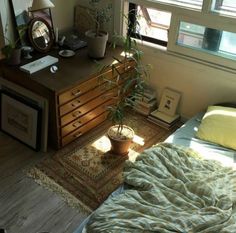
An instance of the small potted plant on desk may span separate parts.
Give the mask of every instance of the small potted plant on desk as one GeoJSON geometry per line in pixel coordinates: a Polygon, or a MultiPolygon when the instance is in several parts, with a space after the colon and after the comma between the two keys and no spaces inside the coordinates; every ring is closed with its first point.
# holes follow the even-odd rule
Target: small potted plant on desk
{"type": "Polygon", "coordinates": [[[115,77],[115,81],[109,80],[109,85],[111,85],[118,91],[115,97],[115,104],[108,107],[109,113],[108,117],[116,124],[110,127],[107,133],[109,139],[111,143],[111,152],[115,154],[123,155],[127,155],[134,136],[134,132],[133,129],[126,125],[124,123],[128,107],[132,107],[134,104],[134,97],[137,93],[142,94],[145,84],[145,80],[148,78],[150,65],[143,65],[141,60],[143,52],[140,50],[138,45],[135,40],[128,34],[125,36],[115,36],[116,40],[115,44],[116,46],[118,40],[123,49],[124,57],[122,60],[114,57],[118,64],[112,66],[112,70],[115,77]],[[125,75],[120,72],[118,68],[120,65],[124,67],[125,75]]]}
{"type": "Polygon", "coordinates": [[[27,29],[27,26],[23,25],[18,27],[19,35],[19,36],[17,39],[13,40],[11,40],[4,36],[5,40],[6,39],[8,44],[6,45],[2,48],[1,49],[2,54],[4,55],[6,59],[8,64],[11,65],[19,65],[21,61],[21,45],[20,41],[23,36],[25,33],[27,29]]]}
{"type": "Polygon", "coordinates": [[[108,39],[108,32],[105,31],[101,29],[102,25],[105,23],[110,21],[111,17],[111,11],[112,5],[110,4],[106,5],[105,7],[100,5],[102,5],[102,1],[98,0],[90,0],[90,2],[89,2],[92,7],[92,11],[88,11],[89,15],[93,19],[94,23],[94,29],[89,30],[85,32],[85,35],[87,39],[88,47],[88,54],[91,58],[100,59],[98,58],[103,58],[105,54],[106,46],[108,39]]]}

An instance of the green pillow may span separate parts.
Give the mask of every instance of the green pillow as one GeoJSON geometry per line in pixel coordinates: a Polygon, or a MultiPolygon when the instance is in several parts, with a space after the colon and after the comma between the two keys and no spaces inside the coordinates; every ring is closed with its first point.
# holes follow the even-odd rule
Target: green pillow
{"type": "Polygon", "coordinates": [[[197,133],[196,132],[196,137],[200,138],[200,139],[215,143],[221,145],[225,147],[231,148],[236,150],[236,108],[217,106],[209,106],[202,120],[197,133]]]}

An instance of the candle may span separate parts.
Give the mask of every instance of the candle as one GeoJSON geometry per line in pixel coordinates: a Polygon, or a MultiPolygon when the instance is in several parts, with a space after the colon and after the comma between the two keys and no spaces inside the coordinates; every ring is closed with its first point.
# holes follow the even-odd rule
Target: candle
{"type": "Polygon", "coordinates": [[[55,42],[58,43],[58,27],[56,27],[55,32],[55,42]]]}

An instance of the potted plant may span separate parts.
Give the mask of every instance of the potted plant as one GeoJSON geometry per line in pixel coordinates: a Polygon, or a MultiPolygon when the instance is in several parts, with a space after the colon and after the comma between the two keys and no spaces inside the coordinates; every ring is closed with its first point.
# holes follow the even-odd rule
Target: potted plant
{"type": "Polygon", "coordinates": [[[1,50],[6,59],[8,64],[11,65],[19,65],[21,61],[21,50],[20,41],[23,36],[25,33],[27,29],[27,26],[23,25],[22,25],[18,27],[19,33],[19,37],[15,40],[11,40],[4,36],[5,39],[7,40],[8,44],[4,46],[1,50]]]}
{"type": "Polygon", "coordinates": [[[104,7],[101,7],[103,1],[99,0],[90,0],[89,4],[91,5],[93,11],[88,12],[94,22],[94,28],[85,32],[85,35],[87,39],[88,47],[88,55],[91,57],[96,59],[103,58],[105,54],[106,46],[108,39],[108,32],[107,32],[103,30],[102,29],[103,24],[110,21],[111,17],[111,10],[112,6],[113,5],[109,4],[104,7]]]}
{"type": "MultiPolygon", "coordinates": [[[[150,65],[144,65],[142,62],[142,55],[143,53],[135,39],[130,36],[130,33],[128,33],[124,36],[114,36],[115,40],[113,44],[115,46],[117,44],[121,45],[124,51],[124,59],[114,58],[117,62],[117,65],[112,65],[113,74],[117,77],[114,81],[109,81],[109,84],[114,86],[117,91],[115,104],[108,107],[109,113],[109,117],[115,125],[110,127],[107,133],[109,139],[111,143],[111,149],[112,153],[122,155],[127,155],[134,136],[134,132],[133,129],[126,125],[124,125],[124,120],[126,116],[127,111],[126,107],[132,107],[135,102],[135,98],[136,94],[142,94],[146,83],[146,80],[149,75],[149,71],[150,65]],[[117,67],[121,65],[124,67],[125,75],[122,74],[117,67]],[[135,68],[130,68],[133,66],[135,68]]],[[[128,17],[124,16],[127,21],[129,25],[129,21],[128,17]]]]}

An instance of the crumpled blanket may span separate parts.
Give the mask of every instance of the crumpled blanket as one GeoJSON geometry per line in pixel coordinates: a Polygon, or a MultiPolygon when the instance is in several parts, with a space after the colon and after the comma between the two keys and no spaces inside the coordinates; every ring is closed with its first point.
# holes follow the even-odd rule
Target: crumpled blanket
{"type": "Polygon", "coordinates": [[[200,155],[193,151],[173,144],[162,143],[147,150],[139,156],[135,162],[127,161],[124,170],[124,181],[129,187],[120,195],[110,198],[106,201],[95,211],[86,227],[88,233],[136,232],[150,232],[171,233],[175,232],[186,233],[196,232],[207,233],[236,233],[236,171],[225,167],[216,162],[202,159],[200,155]]]}

